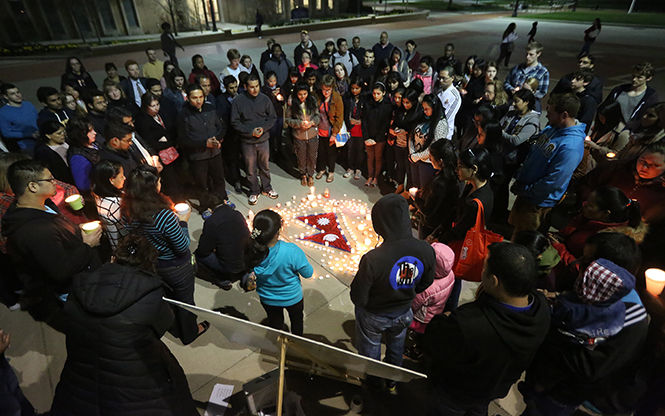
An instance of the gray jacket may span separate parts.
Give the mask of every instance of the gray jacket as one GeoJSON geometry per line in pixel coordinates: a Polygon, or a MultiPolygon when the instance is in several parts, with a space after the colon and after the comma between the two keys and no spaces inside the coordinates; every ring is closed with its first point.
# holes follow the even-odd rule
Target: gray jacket
{"type": "Polygon", "coordinates": [[[302,111],[295,113],[292,112],[291,106],[287,106],[285,117],[285,122],[291,129],[293,137],[297,140],[308,140],[318,136],[318,127],[320,119],[319,112],[317,111],[307,117],[313,123],[312,127],[306,129],[301,126],[304,119],[302,111]]]}
{"type": "Polygon", "coordinates": [[[516,117],[520,117],[516,111],[509,111],[501,120],[502,134],[504,139],[513,146],[518,146],[525,142],[536,135],[540,132],[540,114],[537,112],[532,110],[520,118],[519,120],[510,132],[507,132],[507,129],[516,117]]]}

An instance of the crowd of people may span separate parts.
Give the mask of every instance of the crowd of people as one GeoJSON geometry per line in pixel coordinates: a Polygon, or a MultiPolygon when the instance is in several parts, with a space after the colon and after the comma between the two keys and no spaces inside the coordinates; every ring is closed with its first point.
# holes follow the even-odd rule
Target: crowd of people
{"type": "MultiPolygon", "coordinates": [[[[280,239],[283,219],[271,209],[257,213],[250,228],[227,196],[227,183],[254,206],[260,197],[279,198],[271,183],[271,160],[309,188],[318,181],[357,180],[386,194],[372,207],[372,222],[383,243],[363,256],[350,289],[356,317],[354,344],[360,354],[380,360],[382,338],[386,344],[385,362],[401,366],[405,356],[430,374],[432,415],[486,414],[489,401],[502,397],[527,372],[519,387],[530,415],[571,415],[579,405],[604,414],[653,414],[662,407],[665,303],[662,296],[645,291],[644,269],[664,266],[665,182],[665,104],[648,84],[655,72],[648,61],[634,66],[630,83],[617,86],[606,95],[590,49],[601,29],[599,19],[587,32],[576,66],[552,88],[534,23],[523,60],[498,80],[500,65],[508,66],[517,36],[514,23],[502,34],[499,58],[472,55],[458,60],[453,43],[446,44],[439,58],[419,53],[415,40],[396,47],[384,31],[372,47],[362,48],[360,38],[328,40],[320,51],[304,29],[291,58],[270,38],[257,66],[242,51],[228,49],[228,65],[217,74],[196,54],[188,77],[174,56],[177,43],[165,25],[162,41],[170,60],[162,62],[150,47],[143,65],[131,59],[124,62],[125,76],[109,61],[101,90],[78,57],[67,58],[60,87],[42,86],[36,91],[41,110],[24,99],[14,83],[0,85],[0,216],[2,220],[0,300],[67,335],[67,361],[54,395],[52,415],[94,414],[102,411],[196,414],[183,370],[160,338],[167,330],[187,346],[210,328],[192,313],[165,305],[161,295],[194,305],[194,283],[197,276],[228,290],[238,280],[246,291],[256,289],[271,327],[283,330],[286,308],[294,335],[304,334],[302,279],[314,273],[302,249],[280,239]],[[192,205],[205,219],[197,249],[190,248],[189,220],[192,205]],[[480,282],[475,301],[458,307],[462,280],[480,282]],[[489,246],[478,243],[478,233],[497,241],[489,246]],[[96,220],[102,227],[81,228],[96,220]],[[70,203],[79,194],[82,206],[70,203]]],[[[396,382],[368,379],[368,385],[397,393],[396,382]]],[[[13,383],[18,403],[27,408],[13,383]]]]}

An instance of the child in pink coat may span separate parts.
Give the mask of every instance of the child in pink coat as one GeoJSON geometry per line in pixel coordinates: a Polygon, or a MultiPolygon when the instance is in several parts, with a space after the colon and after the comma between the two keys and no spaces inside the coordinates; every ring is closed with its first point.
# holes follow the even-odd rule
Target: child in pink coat
{"type": "Polygon", "coordinates": [[[414,359],[419,359],[422,354],[418,346],[419,339],[425,331],[426,326],[434,316],[442,313],[453,287],[455,277],[452,270],[455,258],[455,255],[452,249],[443,243],[436,242],[431,244],[435,252],[436,260],[436,269],[433,283],[424,291],[416,295],[412,302],[411,308],[413,312],[413,320],[409,328],[407,336],[407,346],[405,349],[405,355],[414,359]]]}

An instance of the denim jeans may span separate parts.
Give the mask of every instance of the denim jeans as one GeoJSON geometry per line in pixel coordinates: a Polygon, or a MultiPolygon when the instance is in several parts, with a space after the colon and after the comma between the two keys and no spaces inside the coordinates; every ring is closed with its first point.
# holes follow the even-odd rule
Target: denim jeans
{"type": "Polygon", "coordinates": [[[355,325],[355,344],[359,354],[375,359],[380,360],[382,335],[385,335],[386,345],[386,353],[384,361],[401,367],[403,357],[402,357],[406,335],[406,331],[413,319],[413,313],[410,308],[403,314],[393,318],[378,315],[367,311],[360,307],[356,306],[355,311],[356,322],[355,325]]]}
{"type": "Polygon", "coordinates": [[[270,172],[269,163],[270,149],[269,140],[262,143],[250,143],[243,141],[241,145],[242,152],[247,172],[247,178],[250,184],[250,195],[257,195],[262,191],[268,191],[272,190],[270,182],[270,172]],[[261,180],[261,186],[259,186],[259,175],[261,180]]]}

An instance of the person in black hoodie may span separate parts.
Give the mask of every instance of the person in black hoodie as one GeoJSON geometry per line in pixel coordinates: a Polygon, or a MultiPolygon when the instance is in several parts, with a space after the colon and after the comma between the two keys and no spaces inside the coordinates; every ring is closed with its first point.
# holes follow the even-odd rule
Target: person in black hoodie
{"type": "Polygon", "coordinates": [[[74,180],[71,171],[67,162],[67,153],[69,145],[65,143],[65,127],[59,122],[55,120],[47,120],[39,125],[41,141],[35,147],[34,158],[43,162],[56,179],[69,184],[74,184],[74,180]]]}
{"type": "Polygon", "coordinates": [[[2,219],[2,231],[7,240],[7,251],[23,286],[22,306],[36,321],[43,321],[58,331],[63,331],[65,322],[62,312],[63,300],[70,289],[71,281],[74,274],[96,267],[99,262],[93,248],[98,245],[102,232],[101,226],[91,233],[82,233],[80,229],[59,213],[57,208],[49,198],[55,195],[56,189],[51,172],[38,161],[22,160],[10,165],[8,172],[8,180],[17,200],[12,204],[2,219]]]}
{"type": "Polygon", "coordinates": [[[188,416],[198,415],[184,372],[174,356],[160,339],[173,322],[174,316],[169,306],[163,299],[162,280],[155,274],[156,250],[148,240],[139,234],[131,234],[121,240],[111,263],[105,264],[95,271],[77,274],[74,278],[71,292],[64,309],[68,317],[68,326],[66,334],[67,358],[56,389],[50,415],[56,416],[99,415],[103,414],[142,415],[150,414],[188,416]]]}
{"type": "MultiPolygon", "coordinates": [[[[350,297],[355,306],[355,343],[359,354],[375,359],[380,359],[382,334],[386,337],[386,353],[384,361],[398,366],[402,365],[402,356],[407,329],[413,318],[411,303],[414,297],[432,284],[435,266],[435,253],[430,244],[412,237],[408,205],[404,198],[396,194],[385,195],[373,206],[371,215],[374,229],[384,240],[382,245],[368,252],[361,258],[358,270],[350,287],[350,297]]],[[[395,383],[390,381],[388,386],[391,391],[395,391],[395,383]]]]}
{"type": "Polygon", "coordinates": [[[532,255],[524,246],[503,242],[489,246],[490,255],[486,258],[481,283],[476,300],[461,307],[449,315],[438,315],[431,320],[426,329],[423,347],[431,360],[428,373],[432,386],[430,415],[487,415],[489,401],[504,397],[531,362],[546,336],[550,321],[550,311],[545,297],[535,290],[536,265],[532,255]]]}

